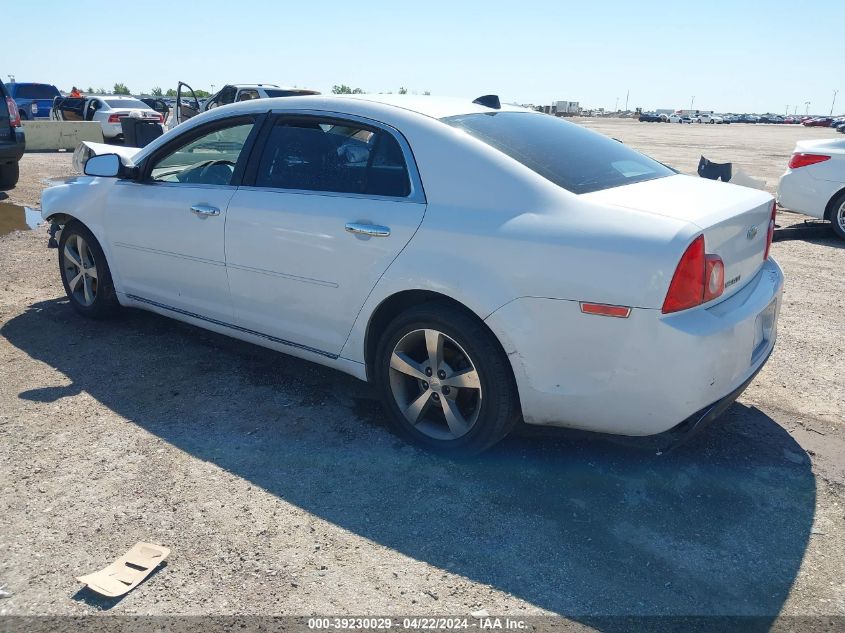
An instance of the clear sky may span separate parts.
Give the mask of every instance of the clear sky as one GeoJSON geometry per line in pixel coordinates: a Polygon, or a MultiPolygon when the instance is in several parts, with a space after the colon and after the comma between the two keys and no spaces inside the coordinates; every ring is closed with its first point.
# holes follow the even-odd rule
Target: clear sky
{"type": "MultiPolygon", "coordinates": [[[[638,0],[483,2],[334,1],[206,0],[109,2],[81,0],[44,0],[39,3],[3,2],[2,79],[12,72],[19,81],[54,83],[61,89],[113,86],[122,81],[135,93],[147,92],[154,86],[175,89],[178,79],[205,90],[228,83],[264,82],[311,87],[326,92],[341,82],[371,92],[397,91],[400,86],[422,93],[470,97],[496,92],[503,101],[542,104],[557,100],[579,101],[583,107],[622,107],[630,89],[629,108],[687,108],[694,94],[696,107],[724,112],[784,112],[787,104],[803,113],[808,100],[811,114],[829,112],[834,89],[845,89],[845,48],[842,0],[766,1],[656,1],[638,0]]],[[[845,112],[845,91],[837,97],[836,112],[845,112]]]]}

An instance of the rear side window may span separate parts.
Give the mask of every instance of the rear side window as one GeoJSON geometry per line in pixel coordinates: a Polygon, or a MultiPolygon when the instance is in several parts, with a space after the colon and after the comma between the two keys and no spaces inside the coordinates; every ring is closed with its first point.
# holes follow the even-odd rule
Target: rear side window
{"type": "Polygon", "coordinates": [[[443,122],[463,131],[511,157],[550,181],[571,192],[581,194],[672,175],[674,171],[658,162],[616,141],[581,126],[551,116],[524,112],[497,112],[462,115],[444,118],[443,122]]]}
{"type": "Polygon", "coordinates": [[[410,182],[403,153],[397,140],[387,131],[351,123],[314,119],[280,119],[274,126],[267,140],[257,171],[256,186],[285,189],[373,195],[377,196],[406,197],[410,194],[410,182]]]}
{"type": "Polygon", "coordinates": [[[47,99],[51,100],[55,97],[60,95],[59,91],[54,86],[37,84],[21,84],[16,87],[16,99],[47,99]]]}

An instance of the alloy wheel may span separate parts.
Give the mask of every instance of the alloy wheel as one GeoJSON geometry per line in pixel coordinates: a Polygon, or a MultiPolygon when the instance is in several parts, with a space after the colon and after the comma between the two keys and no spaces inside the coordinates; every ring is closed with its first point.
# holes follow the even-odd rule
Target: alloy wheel
{"type": "Polygon", "coordinates": [[[429,437],[440,440],[453,440],[466,435],[477,421],[481,409],[482,391],[479,376],[475,365],[463,348],[452,338],[437,329],[419,329],[407,333],[396,344],[390,358],[390,387],[395,402],[407,420],[419,431],[429,437]]]}
{"type": "Polygon", "coordinates": [[[74,234],[69,237],[64,246],[64,272],[68,287],[72,296],[83,306],[88,307],[92,305],[96,299],[98,284],[98,272],[91,248],[80,234],[74,234]]]}
{"type": "Polygon", "coordinates": [[[842,232],[845,233],[845,201],[843,201],[838,210],[836,214],[836,220],[842,232]]]}

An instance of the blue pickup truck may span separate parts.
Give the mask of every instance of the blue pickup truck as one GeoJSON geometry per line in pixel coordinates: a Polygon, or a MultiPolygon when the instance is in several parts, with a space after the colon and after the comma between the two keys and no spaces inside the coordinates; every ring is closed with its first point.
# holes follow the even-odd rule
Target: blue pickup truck
{"type": "Polygon", "coordinates": [[[22,120],[49,119],[51,106],[55,97],[61,96],[60,92],[54,85],[35,83],[18,83],[6,83],[6,88],[16,103],[22,120]]]}

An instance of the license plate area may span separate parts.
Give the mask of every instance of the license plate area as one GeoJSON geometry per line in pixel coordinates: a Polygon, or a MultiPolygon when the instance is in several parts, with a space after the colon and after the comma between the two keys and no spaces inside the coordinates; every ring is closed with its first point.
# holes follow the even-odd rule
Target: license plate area
{"type": "Polygon", "coordinates": [[[761,355],[765,353],[773,336],[775,327],[777,304],[777,299],[773,299],[771,303],[760,313],[756,316],[754,328],[755,336],[751,358],[751,365],[755,364],[759,359],[761,355]]]}

